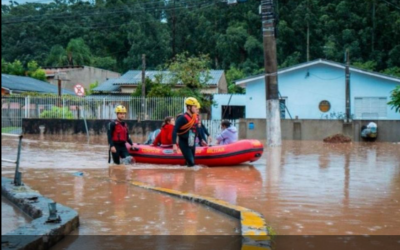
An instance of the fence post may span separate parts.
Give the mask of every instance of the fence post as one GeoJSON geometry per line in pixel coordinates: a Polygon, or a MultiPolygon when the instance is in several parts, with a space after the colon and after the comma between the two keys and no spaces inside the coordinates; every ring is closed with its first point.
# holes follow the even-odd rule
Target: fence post
{"type": "Polygon", "coordinates": [[[31,99],[29,95],[28,97],[28,108],[27,106],[28,112],[27,110],[28,114],[28,118],[30,118],[30,114],[31,108],[30,110],[31,104],[31,99]]]}
{"type": "Polygon", "coordinates": [[[28,118],[27,112],[28,102],[28,96],[26,96],[25,99],[25,103],[24,108],[25,106],[24,111],[24,115],[25,113],[24,117],[27,118],[28,118]]]}
{"type": "Polygon", "coordinates": [[[102,119],[106,119],[106,116],[105,111],[106,113],[106,107],[105,98],[103,98],[103,108],[102,115],[102,119]]]}
{"type": "Polygon", "coordinates": [[[62,107],[62,115],[63,117],[61,118],[65,119],[65,99],[66,98],[62,97],[62,104],[63,102],[62,107]]]}

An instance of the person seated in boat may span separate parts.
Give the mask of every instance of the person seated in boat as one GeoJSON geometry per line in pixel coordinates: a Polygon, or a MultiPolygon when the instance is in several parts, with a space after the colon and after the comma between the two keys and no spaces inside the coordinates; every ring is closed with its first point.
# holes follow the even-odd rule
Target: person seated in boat
{"type": "Polygon", "coordinates": [[[216,140],[218,145],[225,145],[233,143],[237,141],[238,139],[238,133],[236,127],[234,127],[228,120],[224,120],[221,122],[221,126],[222,132],[217,136],[216,140]]]}
{"type": "Polygon", "coordinates": [[[178,144],[184,158],[188,167],[193,167],[195,164],[194,157],[195,159],[195,143],[196,137],[200,137],[199,139],[202,145],[207,145],[204,139],[198,132],[198,119],[197,115],[199,111],[200,105],[196,98],[190,97],[185,99],[185,103],[187,111],[182,115],[178,116],[174,128],[172,137],[173,143],[173,148],[174,152],[177,152],[178,144]]]}
{"type": "MultiPolygon", "coordinates": [[[[203,123],[201,119],[200,115],[198,115],[198,133],[202,135],[200,136],[205,139],[203,140],[210,143],[210,140],[211,138],[208,130],[203,123]]],[[[196,146],[201,146],[200,143],[199,137],[197,137],[196,140],[196,146]]],[[[200,103],[199,106],[200,108],[200,103]]]]}
{"type": "MultiPolygon", "coordinates": [[[[129,135],[129,129],[127,124],[124,120],[126,116],[126,109],[123,105],[118,105],[115,110],[117,116],[117,120],[113,121],[108,124],[108,141],[110,148],[109,154],[111,153],[114,164],[120,164],[122,158],[124,164],[128,164],[132,163],[133,157],[129,153],[126,145],[127,141],[133,149],[133,143],[129,135]]],[[[110,157],[109,158],[109,164],[110,162],[110,157]]]]}
{"type": "Polygon", "coordinates": [[[369,141],[375,141],[377,137],[377,124],[373,122],[369,122],[367,126],[362,126],[361,131],[361,136],[364,140],[369,141]]]}
{"type": "Polygon", "coordinates": [[[143,144],[148,145],[152,145],[155,139],[159,133],[160,133],[161,129],[157,129],[154,131],[149,133],[148,137],[145,143],[143,144]]]}
{"type": "Polygon", "coordinates": [[[172,147],[173,142],[172,137],[173,132],[175,123],[175,118],[171,116],[167,116],[164,120],[164,123],[162,124],[161,131],[157,136],[152,144],[154,146],[168,147],[172,147]]]}

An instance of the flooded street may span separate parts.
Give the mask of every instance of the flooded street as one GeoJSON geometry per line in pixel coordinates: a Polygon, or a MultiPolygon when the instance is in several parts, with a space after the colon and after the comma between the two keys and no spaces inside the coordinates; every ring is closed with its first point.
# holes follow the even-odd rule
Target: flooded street
{"type": "MultiPolygon", "coordinates": [[[[130,186],[129,181],[134,180],[157,186],[221,199],[262,213],[268,223],[278,235],[400,235],[400,145],[385,143],[326,144],[322,142],[300,141],[284,141],[281,148],[266,148],[262,159],[251,164],[233,167],[188,169],[184,167],[137,164],[128,167],[108,165],[108,148],[104,137],[91,138],[91,145],[85,144],[85,137],[26,136],[23,142],[21,168],[23,175],[23,181],[44,195],[58,202],[76,209],[80,213],[81,227],[75,234],[102,234],[107,235],[124,234],[193,235],[197,234],[222,235],[230,235],[237,234],[238,221],[208,208],[170,197],[130,186]]],[[[2,155],[6,158],[15,158],[16,141],[2,138],[2,155]]],[[[13,166],[2,165],[3,176],[9,177],[13,176],[13,166]]]]}
{"type": "Polygon", "coordinates": [[[137,170],[132,178],[155,185],[203,195],[211,196],[261,212],[265,217],[268,224],[280,235],[398,235],[400,226],[400,146],[389,144],[365,144],[331,145],[318,142],[284,142],[282,148],[276,148],[266,149],[262,160],[246,167],[228,168],[206,168],[194,173],[185,173],[175,170],[137,170]]]}
{"type": "Polygon", "coordinates": [[[18,208],[11,203],[5,198],[2,195],[1,202],[1,211],[2,225],[1,229],[2,235],[3,235],[31,221],[30,217],[26,215],[18,208]]]}

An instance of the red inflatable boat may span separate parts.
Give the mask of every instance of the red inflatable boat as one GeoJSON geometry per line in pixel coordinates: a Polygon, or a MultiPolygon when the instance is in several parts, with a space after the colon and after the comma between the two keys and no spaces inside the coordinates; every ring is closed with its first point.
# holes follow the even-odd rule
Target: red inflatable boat
{"type": "MultiPolygon", "coordinates": [[[[240,140],[240,141],[227,145],[203,147],[196,147],[195,162],[196,164],[210,166],[231,166],[240,164],[246,162],[252,162],[258,160],[261,156],[263,152],[263,146],[261,142],[257,140],[240,140]]],[[[171,148],[165,148],[136,144],[134,146],[137,150],[132,150],[129,144],[126,144],[131,155],[135,158],[136,162],[144,163],[159,164],[181,165],[185,165],[185,161],[180,150],[175,153],[171,148]]]]}

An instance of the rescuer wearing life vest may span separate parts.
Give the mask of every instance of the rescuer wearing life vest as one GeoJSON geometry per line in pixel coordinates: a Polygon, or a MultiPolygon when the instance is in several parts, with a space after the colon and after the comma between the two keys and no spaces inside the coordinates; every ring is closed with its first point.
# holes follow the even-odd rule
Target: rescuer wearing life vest
{"type": "MultiPolygon", "coordinates": [[[[132,141],[129,136],[129,130],[127,125],[124,121],[127,112],[125,107],[121,105],[116,107],[115,112],[117,116],[116,120],[109,123],[108,128],[108,142],[110,146],[110,151],[112,155],[113,160],[115,164],[120,164],[120,158],[122,158],[124,164],[128,164],[132,163],[132,157],[129,153],[126,147],[126,141],[132,146],[133,145],[132,141]]],[[[110,163],[110,158],[109,161],[110,163]]]]}
{"type": "Polygon", "coordinates": [[[198,114],[200,106],[199,102],[194,97],[190,97],[185,100],[185,103],[187,110],[183,115],[178,116],[175,124],[172,138],[173,140],[173,149],[175,153],[179,142],[179,147],[186,161],[187,167],[193,167],[195,164],[194,158],[195,156],[195,143],[196,137],[199,137],[199,141],[201,142],[201,145],[207,145],[204,138],[199,134],[197,130],[198,124],[198,114]],[[177,139],[180,141],[177,143],[177,139]]]}

